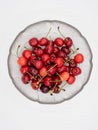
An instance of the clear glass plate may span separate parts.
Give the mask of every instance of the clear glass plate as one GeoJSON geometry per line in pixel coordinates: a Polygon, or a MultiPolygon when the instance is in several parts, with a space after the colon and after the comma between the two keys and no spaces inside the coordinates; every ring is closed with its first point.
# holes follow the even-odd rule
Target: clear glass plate
{"type": "Polygon", "coordinates": [[[33,24],[29,26],[19,33],[10,48],[8,59],[8,66],[9,74],[12,80],[12,81],[18,90],[24,95],[30,99],[34,101],[39,101],[37,102],[48,104],[48,103],[53,104],[59,103],[69,99],[73,97],[82,90],[83,86],[87,83],[91,73],[92,67],[92,55],[91,50],[89,46],[87,41],[77,29],[70,25],[66,23],[59,21],[54,20],[52,21],[47,20],[45,21],[41,21],[33,24]],[[66,91],[62,91],[58,94],[53,94],[53,96],[52,96],[48,93],[49,94],[45,94],[39,91],[40,90],[36,91],[32,89],[30,84],[26,85],[22,83],[21,78],[20,68],[18,64],[17,63],[17,58],[16,51],[19,44],[20,46],[19,53],[20,57],[23,50],[24,50],[24,46],[31,48],[30,47],[28,43],[29,39],[33,38],[31,37],[36,37],[39,39],[45,36],[46,36],[47,33],[50,27],[52,28],[52,29],[49,35],[51,35],[51,38],[54,39],[57,37],[61,37],[57,30],[58,26],[59,26],[62,31],[63,35],[67,37],[71,37],[75,46],[79,48],[79,52],[80,52],[84,55],[85,59],[83,63],[79,65],[82,70],[82,74],[76,77],[76,80],[74,84],[65,86],[66,91]]]}

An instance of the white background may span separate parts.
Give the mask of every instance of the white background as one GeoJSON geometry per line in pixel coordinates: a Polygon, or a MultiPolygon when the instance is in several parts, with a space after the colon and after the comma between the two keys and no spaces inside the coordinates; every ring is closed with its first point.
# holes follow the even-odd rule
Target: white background
{"type": "Polygon", "coordinates": [[[58,130],[88,130],[86,129],[93,130],[98,130],[98,88],[97,84],[98,62],[97,63],[98,55],[98,1],[96,0],[0,0],[0,130],[27,130],[31,129],[42,130],[40,129],[47,130],[53,129],[58,130]],[[43,105],[36,102],[32,102],[21,94],[14,86],[11,81],[8,74],[7,63],[7,59],[9,51],[9,48],[17,34],[27,26],[33,23],[42,20],[46,20],[50,20],[54,19],[63,21],[73,25],[80,30],[83,35],[85,36],[89,43],[93,53],[93,68],[90,80],[82,91],[76,96],[70,100],[57,105],[43,105]]]}

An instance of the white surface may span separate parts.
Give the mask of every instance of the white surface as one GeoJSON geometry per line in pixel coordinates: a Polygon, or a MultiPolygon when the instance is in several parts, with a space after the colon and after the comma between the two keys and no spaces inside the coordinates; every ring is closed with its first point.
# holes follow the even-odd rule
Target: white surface
{"type": "Polygon", "coordinates": [[[1,83],[0,88],[0,130],[24,130],[31,129],[42,130],[40,129],[47,130],[53,129],[60,130],[85,130],[89,129],[90,130],[95,129],[93,130],[98,130],[98,100],[97,102],[98,96],[97,76],[98,68],[97,69],[98,63],[97,61],[98,57],[98,15],[98,4],[97,0],[61,0],[47,0],[19,0],[0,0],[0,79],[1,83]],[[32,102],[19,93],[12,83],[9,77],[7,70],[7,59],[9,48],[14,39],[19,32],[24,29],[27,25],[45,19],[55,19],[67,22],[78,28],[88,41],[91,47],[93,54],[93,69],[91,77],[88,83],[85,87],[84,90],[72,99],[66,102],[66,101],[60,104],[56,105],[45,105],[39,104],[35,102],[32,102]]]}

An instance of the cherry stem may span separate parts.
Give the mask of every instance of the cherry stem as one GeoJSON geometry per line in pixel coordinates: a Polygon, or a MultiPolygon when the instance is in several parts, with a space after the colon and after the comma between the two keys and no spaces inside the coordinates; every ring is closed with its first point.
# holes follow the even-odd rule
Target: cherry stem
{"type": "Polygon", "coordinates": [[[61,81],[63,81],[63,79],[59,74],[59,73],[56,74],[60,77],[61,81]]]}
{"type": "Polygon", "coordinates": [[[52,81],[52,80],[49,82],[61,82],[61,80],[52,81]]]}
{"type": "Polygon", "coordinates": [[[48,73],[50,70],[54,68],[57,64],[54,65],[54,66],[50,68],[47,72],[37,83],[38,85],[48,73]]]}
{"type": "Polygon", "coordinates": [[[80,49],[79,48],[75,48],[75,47],[74,45],[74,49],[75,50],[71,49],[72,53],[68,56],[74,55],[72,54],[78,53],[76,52],[80,49]]]}
{"type": "Polygon", "coordinates": [[[32,49],[30,49],[25,46],[24,47],[25,49],[30,50],[32,49]]]}
{"type": "Polygon", "coordinates": [[[65,82],[65,84],[60,87],[60,91],[61,90],[65,91],[64,87],[66,87],[64,86],[68,84],[65,82]]]}
{"type": "Polygon", "coordinates": [[[35,80],[37,79],[28,72],[25,73],[29,74],[29,76],[33,77],[31,78],[35,80]]]}
{"type": "Polygon", "coordinates": [[[18,45],[16,52],[18,59],[19,57],[18,53],[20,46],[20,45],[18,45]]]}
{"type": "Polygon", "coordinates": [[[45,37],[47,38],[52,28],[51,26],[45,37]]]}
{"type": "Polygon", "coordinates": [[[60,27],[58,25],[58,31],[61,36],[65,39],[65,37],[60,30],[60,27]]]}
{"type": "Polygon", "coordinates": [[[52,90],[49,91],[50,95],[53,95],[54,88],[55,88],[57,84],[56,82],[52,90]]]}

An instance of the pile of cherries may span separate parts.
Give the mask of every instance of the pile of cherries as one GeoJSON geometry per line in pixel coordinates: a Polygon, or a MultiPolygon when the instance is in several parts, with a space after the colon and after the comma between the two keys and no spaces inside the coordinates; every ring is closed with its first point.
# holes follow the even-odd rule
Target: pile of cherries
{"type": "Polygon", "coordinates": [[[79,50],[79,48],[74,49],[74,50],[72,49],[73,43],[72,39],[69,37],[64,38],[58,37],[54,40],[51,39],[51,40],[45,37],[43,37],[39,40],[38,38],[34,37],[33,38],[29,40],[29,44],[32,48],[33,49],[24,48],[26,49],[22,52],[22,56],[18,58],[17,62],[20,66],[20,71],[23,75],[22,76],[22,80],[24,84],[26,84],[30,83],[33,89],[35,90],[39,90],[44,93],[46,93],[50,92],[51,96],[54,93],[58,93],[62,90],[64,90],[64,89],[61,85],[64,80],[66,82],[64,83],[72,84],[74,83],[76,78],[74,77],[76,76],[80,74],[81,74],[81,70],[78,66],[78,64],[82,63],[84,61],[84,57],[81,53],[77,53],[77,50],[79,50]],[[72,57],[74,58],[71,58],[72,57]]]}

